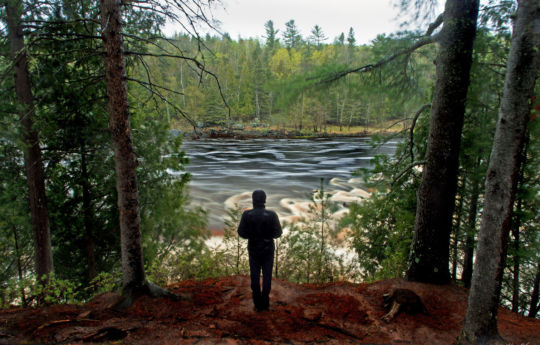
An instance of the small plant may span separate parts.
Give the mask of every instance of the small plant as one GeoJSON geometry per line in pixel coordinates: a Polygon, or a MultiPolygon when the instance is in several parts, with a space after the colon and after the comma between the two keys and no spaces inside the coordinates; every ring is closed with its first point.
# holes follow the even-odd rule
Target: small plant
{"type": "Polygon", "coordinates": [[[52,304],[75,303],[81,301],[80,290],[80,284],[70,281],[56,278],[54,274],[51,274],[47,277],[43,277],[39,280],[31,279],[29,288],[31,292],[32,299],[37,304],[52,304]]]}
{"type": "Polygon", "coordinates": [[[242,210],[239,205],[235,204],[235,207],[227,210],[227,214],[228,218],[225,219],[225,224],[223,242],[224,247],[223,254],[225,261],[224,263],[227,267],[227,271],[232,267],[232,273],[239,274],[242,272],[246,272],[248,263],[247,262],[247,255],[246,244],[244,240],[240,238],[237,232],[238,226],[240,222],[242,214],[242,210]]]}
{"type": "Polygon", "coordinates": [[[112,273],[108,272],[101,272],[90,282],[89,286],[85,289],[88,295],[92,297],[100,294],[105,292],[109,292],[119,290],[121,287],[121,278],[119,274],[112,273]]]}

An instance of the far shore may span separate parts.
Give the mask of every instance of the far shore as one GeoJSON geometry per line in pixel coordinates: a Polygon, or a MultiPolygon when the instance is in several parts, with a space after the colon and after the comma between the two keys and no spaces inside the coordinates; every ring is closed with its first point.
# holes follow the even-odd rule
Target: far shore
{"type": "Polygon", "coordinates": [[[376,135],[388,135],[395,134],[402,130],[402,125],[388,125],[388,126],[383,125],[375,127],[370,127],[358,126],[350,128],[346,126],[340,127],[335,125],[327,127],[326,131],[300,130],[289,128],[286,129],[273,126],[259,126],[253,127],[247,126],[240,128],[211,127],[197,130],[197,133],[192,129],[173,129],[172,131],[177,133],[183,135],[186,140],[213,139],[235,139],[239,140],[260,139],[305,139],[320,140],[336,138],[355,137],[366,137],[376,135]]]}

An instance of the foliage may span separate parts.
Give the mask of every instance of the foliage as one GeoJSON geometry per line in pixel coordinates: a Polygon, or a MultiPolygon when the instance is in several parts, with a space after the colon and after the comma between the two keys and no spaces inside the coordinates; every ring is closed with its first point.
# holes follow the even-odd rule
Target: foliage
{"type": "Polygon", "coordinates": [[[173,126],[187,131],[195,122],[198,127],[227,126],[230,120],[242,126],[261,122],[295,129],[316,128],[318,132],[328,124],[336,124],[341,127],[363,125],[367,127],[392,119],[403,119],[404,115],[412,111],[430,92],[433,82],[433,70],[434,48],[427,46],[411,54],[406,55],[371,73],[351,75],[329,87],[323,80],[352,66],[368,65],[412,43],[418,33],[406,32],[388,36],[379,35],[370,46],[355,46],[354,31],[349,30],[346,43],[324,44],[324,30],[316,24],[312,40],[316,46],[301,38],[292,20],[283,31],[277,30],[272,22],[266,22],[267,41],[263,43],[255,39],[233,41],[226,37],[220,38],[207,35],[200,44],[186,36],[178,34],[167,41],[159,40],[147,48],[151,56],[141,57],[132,71],[134,78],[144,83],[144,87],[161,93],[170,103],[159,103],[160,112],[165,113],[173,120],[173,126]],[[201,76],[198,66],[189,60],[175,58],[173,53],[164,58],[160,55],[171,50],[173,45],[181,50],[183,56],[195,58],[202,56],[207,70],[219,76],[219,85],[209,76],[201,76]],[[311,116],[305,101],[313,98],[325,106],[320,109],[322,116],[311,116]],[[283,44],[276,38],[279,31],[288,37],[283,44]],[[225,98],[230,109],[230,114],[221,99],[221,92],[225,98]],[[200,49],[201,45],[209,50],[200,49]],[[160,85],[163,89],[152,86],[160,85]]]}
{"type": "MultiPolygon", "coordinates": [[[[363,280],[374,280],[401,276],[406,268],[413,233],[416,204],[416,193],[419,183],[419,175],[415,168],[408,166],[405,159],[391,159],[386,156],[375,156],[374,161],[374,169],[362,171],[367,184],[373,189],[372,196],[361,204],[352,204],[348,215],[343,216],[340,226],[351,228],[353,239],[353,247],[357,254],[363,280]]],[[[396,152],[397,157],[408,154],[408,148],[406,143],[401,143],[396,152]]],[[[424,147],[419,145],[413,148],[418,155],[424,147]]],[[[419,134],[424,132],[420,129],[422,125],[417,124],[419,134]]]]}
{"type": "Polygon", "coordinates": [[[236,274],[240,274],[249,270],[247,247],[245,241],[239,237],[237,230],[242,216],[242,209],[236,204],[234,209],[227,209],[227,217],[225,220],[225,225],[222,243],[223,247],[219,246],[217,249],[222,257],[221,265],[223,266],[224,272],[225,275],[236,274]]]}
{"type": "Polygon", "coordinates": [[[334,207],[329,199],[329,194],[324,192],[323,184],[321,180],[321,187],[313,196],[308,217],[295,224],[284,224],[287,230],[277,243],[278,255],[275,262],[279,267],[278,276],[295,282],[318,283],[341,280],[348,280],[355,281],[359,275],[358,267],[355,261],[349,254],[346,243],[339,243],[338,238],[340,231],[335,221],[330,218],[334,207]]]}

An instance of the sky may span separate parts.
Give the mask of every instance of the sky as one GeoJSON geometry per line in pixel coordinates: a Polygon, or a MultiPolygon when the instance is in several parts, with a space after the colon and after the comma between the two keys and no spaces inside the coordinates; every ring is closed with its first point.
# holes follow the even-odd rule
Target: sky
{"type": "MultiPolygon", "coordinates": [[[[355,31],[356,44],[368,44],[379,34],[399,31],[402,20],[398,18],[399,10],[392,5],[397,1],[385,0],[222,0],[222,5],[213,9],[213,17],[221,22],[220,29],[222,33],[228,32],[232,39],[245,38],[264,38],[265,34],[264,24],[269,20],[273,21],[275,29],[279,29],[278,38],[282,38],[282,34],[285,30],[285,23],[293,19],[303,38],[307,38],[315,25],[319,25],[328,38],[327,43],[331,43],[343,32],[346,38],[350,27],[355,31]]],[[[178,25],[167,24],[164,31],[166,35],[172,35],[175,31],[179,31],[178,25]]]]}

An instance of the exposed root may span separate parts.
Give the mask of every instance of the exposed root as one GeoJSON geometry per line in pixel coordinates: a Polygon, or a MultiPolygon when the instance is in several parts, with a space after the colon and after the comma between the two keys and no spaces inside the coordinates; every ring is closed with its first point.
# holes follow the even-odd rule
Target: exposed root
{"type": "Polygon", "coordinates": [[[137,298],[143,295],[154,297],[163,297],[168,298],[175,301],[182,299],[187,300],[191,300],[190,296],[184,295],[179,295],[160,287],[157,285],[145,279],[143,282],[137,283],[132,283],[124,287],[122,295],[123,299],[113,307],[113,309],[120,310],[130,307],[137,298]]]}
{"type": "Polygon", "coordinates": [[[405,312],[408,314],[413,315],[418,313],[427,314],[427,311],[423,303],[418,295],[412,291],[407,289],[395,289],[389,293],[383,294],[384,305],[386,309],[390,309],[388,313],[381,318],[386,322],[389,322],[401,312],[405,312]]]}

